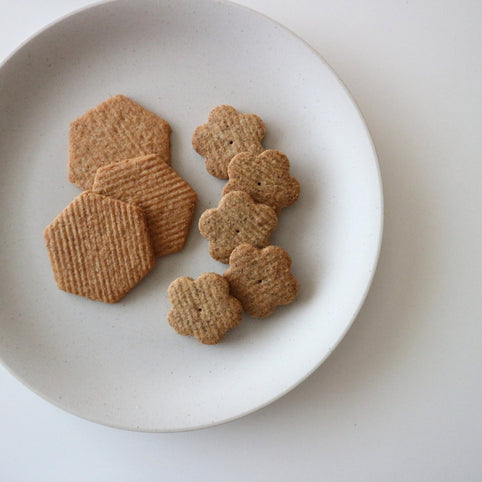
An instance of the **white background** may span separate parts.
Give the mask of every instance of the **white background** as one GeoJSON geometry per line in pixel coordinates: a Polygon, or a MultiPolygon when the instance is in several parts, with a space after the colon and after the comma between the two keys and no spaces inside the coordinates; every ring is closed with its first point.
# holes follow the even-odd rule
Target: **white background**
{"type": "MultiPolygon", "coordinates": [[[[61,411],[29,391],[0,366],[0,481],[185,481],[482,481],[482,129],[482,3],[478,0],[397,0],[289,0],[245,0],[238,2],[266,14],[294,31],[320,52],[348,86],[365,117],[379,155],[385,195],[385,230],[380,262],[368,298],[351,330],[330,358],[299,387],[267,408],[231,423],[202,431],[171,434],[148,434],[123,431],[93,424],[61,411]]],[[[73,10],[93,2],[82,0],[0,0],[0,59],[6,58],[16,46],[48,23],[73,10]]]]}

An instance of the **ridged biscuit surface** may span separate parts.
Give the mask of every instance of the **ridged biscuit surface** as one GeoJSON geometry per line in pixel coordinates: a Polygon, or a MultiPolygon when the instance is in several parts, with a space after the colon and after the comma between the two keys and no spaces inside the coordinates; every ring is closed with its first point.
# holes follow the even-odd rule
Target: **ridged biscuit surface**
{"type": "Polygon", "coordinates": [[[147,274],[155,264],[155,260],[150,241],[144,215],[138,207],[90,192],[84,192],[74,199],[54,220],[44,231],[44,235],[55,278],[59,288],[70,293],[109,303],[117,302],[147,274]]]}
{"type": "Polygon", "coordinates": [[[118,162],[98,169],[93,186],[93,191],[106,196],[111,196],[126,202],[132,203],[140,207],[144,211],[155,255],[160,256],[170,254],[180,250],[184,247],[191,223],[197,200],[197,194],[188,183],[156,155],[148,155],[118,162]]]}

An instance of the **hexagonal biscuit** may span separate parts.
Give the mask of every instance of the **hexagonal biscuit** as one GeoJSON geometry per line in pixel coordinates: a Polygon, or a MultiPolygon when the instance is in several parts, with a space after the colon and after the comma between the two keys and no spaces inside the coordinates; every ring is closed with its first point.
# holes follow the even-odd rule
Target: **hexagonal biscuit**
{"type": "Polygon", "coordinates": [[[227,331],[238,325],[242,318],[242,310],[241,303],[229,294],[229,285],[226,279],[215,273],[204,273],[195,280],[189,277],[181,277],[172,282],[168,289],[169,298],[173,306],[168,315],[169,324],[181,335],[192,335],[202,343],[207,344],[215,344],[222,340],[227,331]]]}
{"type": "Polygon", "coordinates": [[[71,123],[69,138],[69,180],[82,189],[90,189],[92,185],[96,171],[99,167],[129,158],[150,154],[158,154],[161,159],[169,164],[170,158],[170,126],[166,121],[141,106],[132,100],[122,95],[117,95],[105,101],[89,111],[71,123]]]}
{"type": "Polygon", "coordinates": [[[228,177],[227,167],[233,156],[241,152],[250,152],[256,154],[264,151],[261,142],[265,133],[265,126],[261,119],[254,114],[240,114],[232,106],[222,105],[211,110],[208,118],[208,122],[196,128],[192,140],[193,148],[205,158],[206,167],[209,173],[218,178],[224,179],[228,177]]]}
{"type": "Polygon", "coordinates": [[[231,161],[228,168],[229,180],[223,191],[223,195],[233,191],[246,191],[256,202],[268,205],[274,209],[277,214],[282,208],[291,205],[298,199],[300,192],[299,182],[290,174],[290,164],[286,155],[277,150],[267,150],[256,156],[250,153],[241,153],[235,156],[231,161]]]}
{"type": "Polygon", "coordinates": [[[55,278],[59,288],[70,293],[109,303],[117,302],[147,274],[156,265],[144,216],[140,208],[112,198],[108,198],[91,192],[84,192],[73,200],[54,220],[44,231],[44,235],[55,278]]]}
{"type": "Polygon", "coordinates": [[[99,168],[96,175],[93,187],[93,191],[106,196],[110,196],[137,205],[144,211],[155,256],[167,255],[179,251],[184,247],[191,223],[197,200],[197,195],[190,185],[156,155],[149,155],[126,160],[99,168]]]}
{"type": "Polygon", "coordinates": [[[276,246],[269,246],[260,250],[248,244],[243,244],[234,249],[230,257],[230,267],[224,274],[230,285],[230,291],[241,303],[245,312],[254,317],[263,318],[271,314],[277,306],[289,304],[295,300],[298,290],[298,284],[291,271],[291,258],[284,250],[276,246]]]}
{"type": "Polygon", "coordinates": [[[213,258],[224,263],[228,263],[230,254],[236,246],[246,243],[262,248],[269,244],[269,237],[276,227],[277,223],[277,216],[273,209],[263,204],[256,204],[247,193],[240,191],[233,191],[223,196],[217,208],[209,209],[204,212],[199,221],[199,229],[202,236],[209,240],[209,252],[213,258]]]}

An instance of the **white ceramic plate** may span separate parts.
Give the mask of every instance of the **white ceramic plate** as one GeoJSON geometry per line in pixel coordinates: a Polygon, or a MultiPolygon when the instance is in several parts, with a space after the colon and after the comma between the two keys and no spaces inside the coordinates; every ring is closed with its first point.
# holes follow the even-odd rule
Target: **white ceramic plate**
{"type": "Polygon", "coordinates": [[[5,62],[0,70],[1,223],[0,228],[0,355],[4,364],[28,387],[69,412],[103,424],[135,430],[172,431],[204,427],[231,420],[267,405],[294,387],[322,363],[345,334],[365,298],[376,264],[382,231],[382,194],[376,155],[362,117],[341,82],[315,51],[280,25],[252,11],[232,4],[200,0],[156,1],[108,2],[73,14],[36,35],[5,62]],[[80,191],[67,180],[68,127],[71,121],[106,98],[122,92],[166,119],[172,125],[172,166],[197,190],[200,200],[187,245],[182,252],[160,259],[155,270],[117,305],[106,305],[62,292],[56,288],[43,239],[43,229],[80,191]],[[227,266],[210,259],[206,243],[195,228],[202,210],[217,205],[224,183],[207,174],[202,158],[191,149],[191,134],[215,105],[229,103],[241,111],[258,113],[268,127],[264,147],[284,150],[303,189],[298,203],[282,211],[273,241],[289,252],[301,287],[298,302],[278,309],[272,317],[262,320],[247,318],[217,346],[203,346],[190,337],[178,336],[167,323],[169,282],[181,275],[196,276],[209,270],[222,274],[227,266]]]}

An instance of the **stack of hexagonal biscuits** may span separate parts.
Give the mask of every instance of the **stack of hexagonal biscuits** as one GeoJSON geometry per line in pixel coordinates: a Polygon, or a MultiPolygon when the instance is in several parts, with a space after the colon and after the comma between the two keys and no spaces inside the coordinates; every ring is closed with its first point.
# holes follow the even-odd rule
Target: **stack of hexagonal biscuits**
{"type": "Polygon", "coordinates": [[[61,212],[43,232],[56,281],[60,289],[95,300],[111,303],[118,301],[153,268],[157,257],[180,251],[184,246],[197,201],[196,192],[170,166],[170,127],[167,122],[130,99],[121,95],[110,98],[71,123],[69,145],[69,180],[84,190],[61,212]]]}

